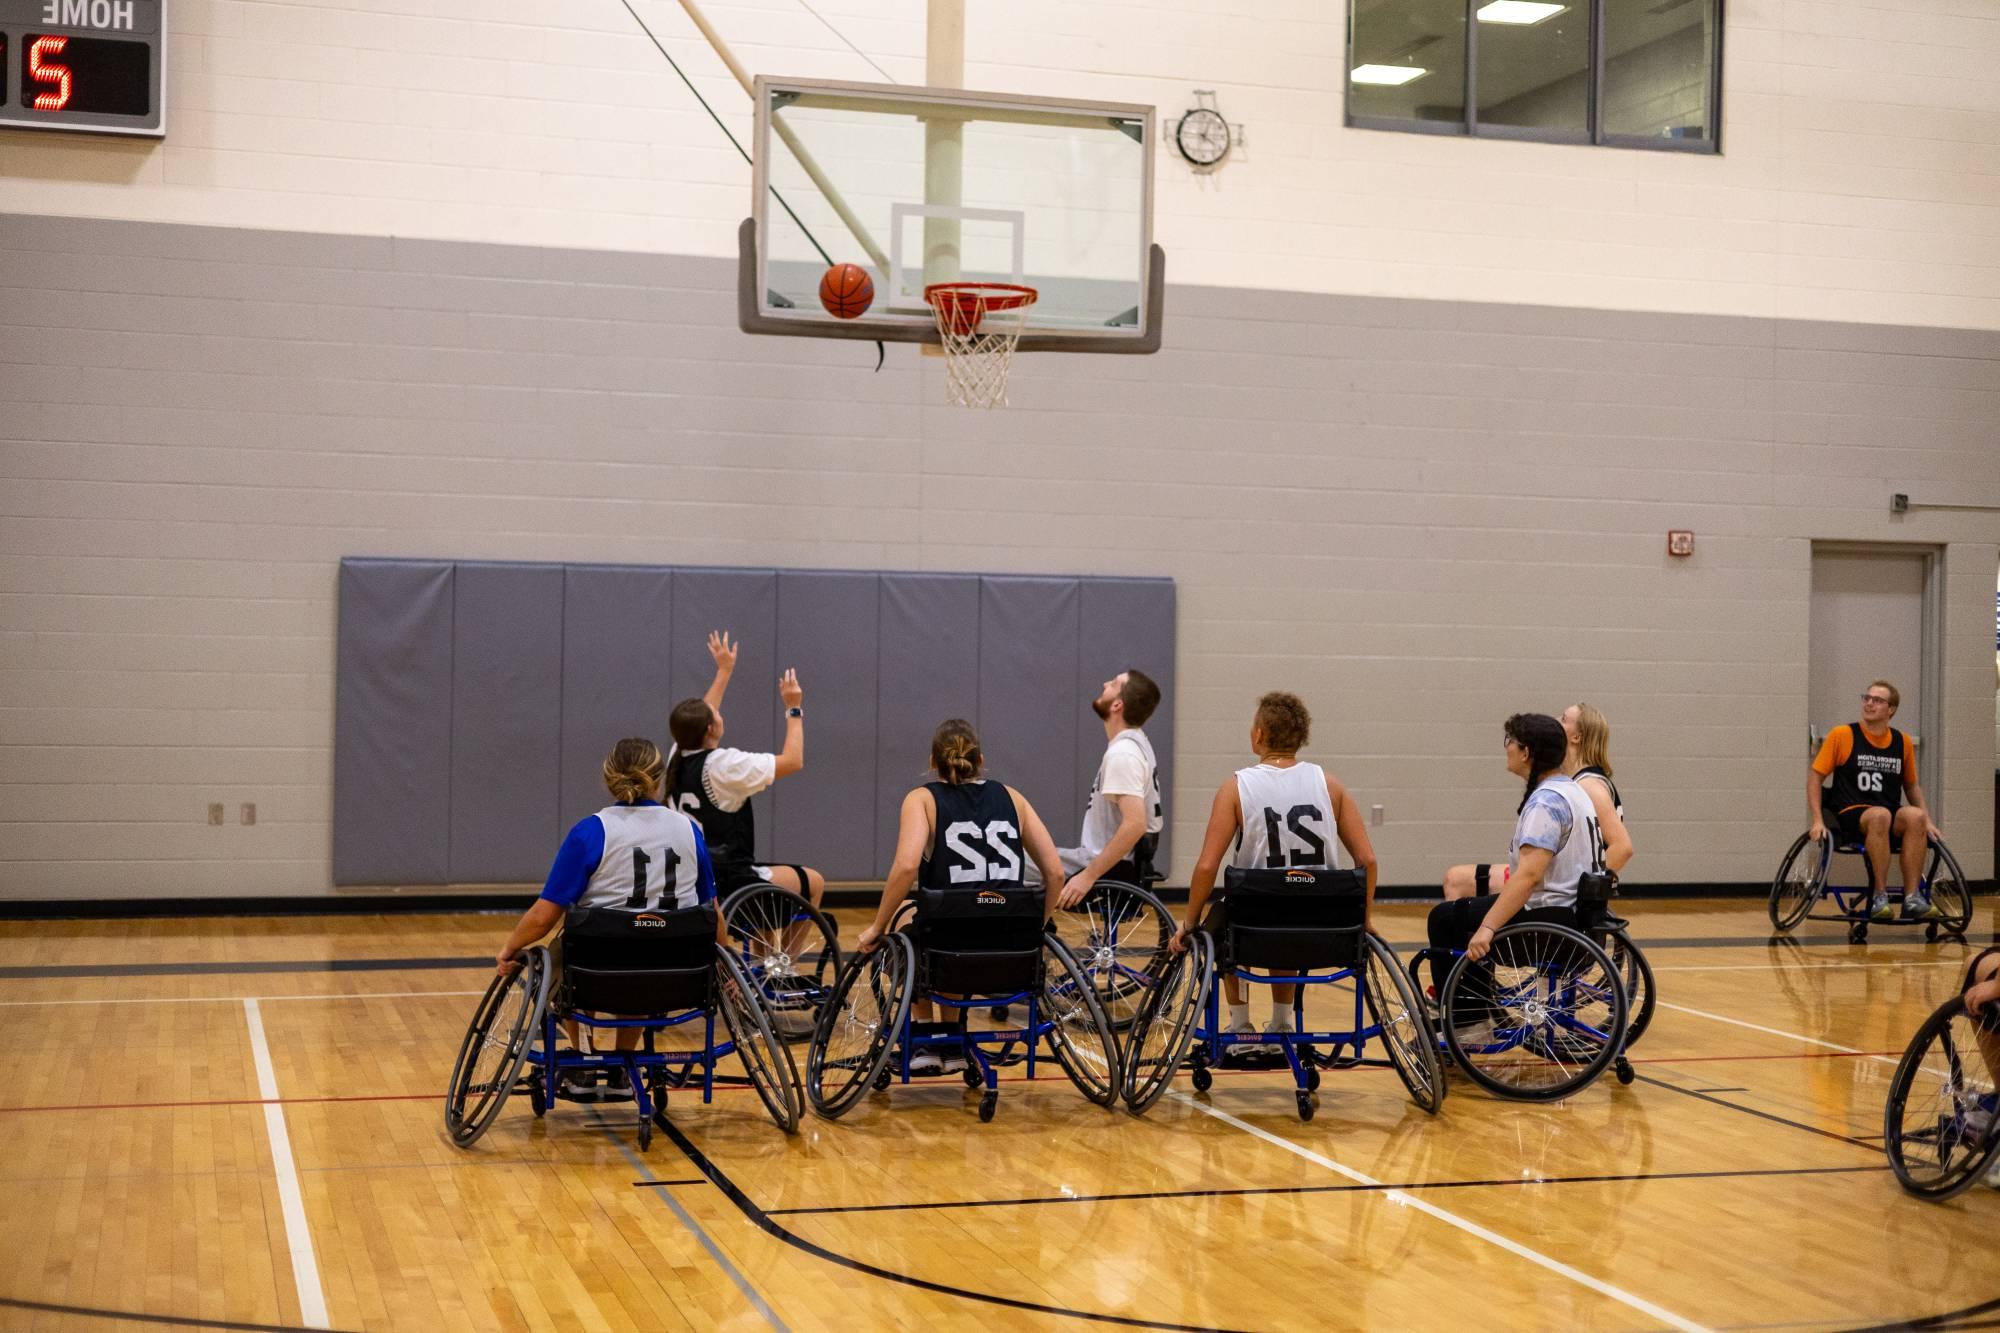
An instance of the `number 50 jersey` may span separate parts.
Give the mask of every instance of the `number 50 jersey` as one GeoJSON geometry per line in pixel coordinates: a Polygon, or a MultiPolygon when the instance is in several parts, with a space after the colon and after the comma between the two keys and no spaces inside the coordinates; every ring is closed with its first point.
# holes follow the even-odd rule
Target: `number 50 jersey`
{"type": "Polygon", "coordinates": [[[560,905],[640,911],[666,911],[715,901],[714,871],[700,829],[686,813],[648,800],[629,805],[613,805],[583,819],[571,829],[557,855],[541,897],[560,905]]]}
{"type": "Polygon", "coordinates": [[[1241,811],[1241,823],[1231,865],[1244,869],[1279,868],[1283,867],[1341,869],[1325,774],[1317,764],[1301,761],[1286,768],[1264,763],[1239,770],[1235,774],[1241,811]]]}

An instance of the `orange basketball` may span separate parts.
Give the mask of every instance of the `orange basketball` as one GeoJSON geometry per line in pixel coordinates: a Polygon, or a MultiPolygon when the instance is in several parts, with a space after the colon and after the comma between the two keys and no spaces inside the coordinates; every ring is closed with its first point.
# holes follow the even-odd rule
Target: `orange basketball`
{"type": "Polygon", "coordinates": [[[872,303],[874,294],[872,281],[865,269],[853,263],[839,263],[828,269],[822,279],[819,290],[819,299],[828,313],[839,319],[853,319],[864,313],[872,303]]]}

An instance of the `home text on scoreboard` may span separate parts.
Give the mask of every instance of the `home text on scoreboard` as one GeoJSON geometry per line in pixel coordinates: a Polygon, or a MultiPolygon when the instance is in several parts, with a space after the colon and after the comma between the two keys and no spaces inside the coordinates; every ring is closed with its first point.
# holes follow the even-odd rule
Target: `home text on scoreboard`
{"type": "Polygon", "coordinates": [[[164,134],[165,0],[0,0],[0,129],[32,128],[159,137],[164,134]]]}

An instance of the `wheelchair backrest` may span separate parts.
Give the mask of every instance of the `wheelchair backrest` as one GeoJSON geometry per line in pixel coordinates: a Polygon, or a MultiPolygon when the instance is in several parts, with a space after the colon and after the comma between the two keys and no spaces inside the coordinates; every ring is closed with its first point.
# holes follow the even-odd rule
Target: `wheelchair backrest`
{"type": "Polygon", "coordinates": [[[1598,928],[1610,913],[1609,903],[1611,898],[1616,895],[1618,882],[1615,875],[1608,872],[1588,872],[1579,877],[1575,910],[1578,922],[1587,932],[1598,928]]]}
{"type": "Polygon", "coordinates": [[[574,908],[566,914],[562,945],[563,981],[572,1007],[624,1014],[649,1014],[707,1005],[716,957],[716,909],[711,905],[660,912],[635,912],[606,908],[574,908]]]}
{"type": "Polygon", "coordinates": [[[1044,890],[1017,885],[1009,888],[918,889],[914,936],[928,988],[941,991],[980,994],[1027,989],[1038,983],[1044,932],[1044,890]]]}
{"type": "Polygon", "coordinates": [[[1358,871],[1325,869],[1229,869],[1224,877],[1225,952],[1233,963],[1284,969],[1351,966],[1360,960],[1366,917],[1366,879],[1358,871]]]}

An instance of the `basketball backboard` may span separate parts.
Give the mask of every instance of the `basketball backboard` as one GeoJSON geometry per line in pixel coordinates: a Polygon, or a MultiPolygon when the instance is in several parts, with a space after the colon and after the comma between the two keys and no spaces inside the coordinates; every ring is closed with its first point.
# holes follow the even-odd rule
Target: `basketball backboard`
{"type": "Polygon", "coordinates": [[[741,234],[739,323],[749,333],[937,343],[938,331],[923,289],[930,283],[971,280],[1028,285],[1038,290],[1019,344],[1023,351],[1151,352],[1159,346],[1164,261],[1151,236],[1155,114],[1149,105],[1061,100],[960,90],[758,77],[755,83],[754,205],[741,234]],[[873,280],[873,303],[858,317],[839,320],[821,306],[820,283],[831,264],[860,264],[873,280]]]}

